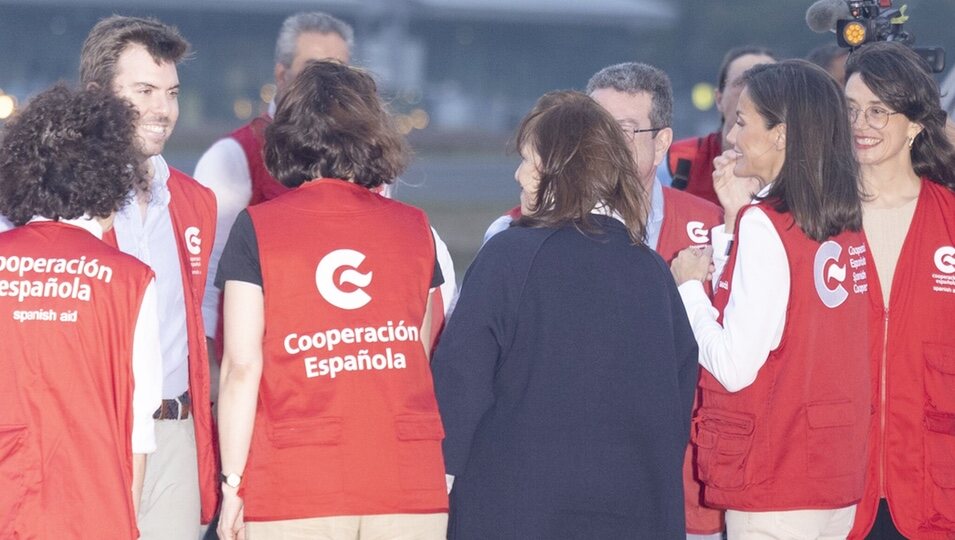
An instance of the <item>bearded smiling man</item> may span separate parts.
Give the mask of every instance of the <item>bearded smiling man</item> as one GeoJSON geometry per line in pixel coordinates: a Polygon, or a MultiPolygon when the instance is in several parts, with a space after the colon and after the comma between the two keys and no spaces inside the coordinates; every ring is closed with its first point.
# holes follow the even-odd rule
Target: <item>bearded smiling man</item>
{"type": "Polygon", "coordinates": [[[184,58],[190,46],[177,30],[154,19],[113,16],[97,22],[86,39],[81,52],[80,78],[83,85],[109,89],[132,104],[139,115],[136,126],[137,144],[147,178],[135,188],[129,203],[117,213],[113,231],[103,239],[150,266],[156,275],[163,375],[163,404],[155,413],[157,450],[147,458],[142,500],[138,516],[141,539],[197,539],[202,525],[210,521],[217,505],[215,451],[213,447],[208,367],[203,324],[200,310],[215,227],[216,205],[214,194],[184,174],[168,166],[160,155],[178,120],[179,81],[176,64],[184,58]]]}

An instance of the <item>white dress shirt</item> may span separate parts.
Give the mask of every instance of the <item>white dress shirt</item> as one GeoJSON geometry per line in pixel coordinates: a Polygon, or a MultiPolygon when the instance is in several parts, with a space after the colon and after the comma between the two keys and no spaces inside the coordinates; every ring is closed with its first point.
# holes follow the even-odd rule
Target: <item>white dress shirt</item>
{"type": "MultiPolygon", "coordinates": [[[[717,322],[718,312],[712,305],[700,281],[691,280],[679,286],[679,290],[700,350],[700,364],[716,378],[728,391],[735,392],[745,388],[754,382],[760,369],[765,363],[770,353],[779,346],[785,324],[790,290],[790,271],[787,256],[780,237],[765,212],[758,208],[752,208],[743,215],[738,228],[738,253],[732,277],[731,293],[724,313],[722,325],[717,322]]],[[[721,225],[712,229],[711,233],[716,271],[713,276],[714,292],[720,285],[720,278],[728,258],[727,248],[734,236],[725,233],[725,227],[721,225]]],[[[771,186],[766,186],[758,195],[765,195],[771,186]]]]}
{"type": "MultiPolygon", "coordinates": [[[[147,286],[137,317],[133,340],[132,357],[133,394],[132,399],[132,453],[147,454],[156,450],[153,413],[161,406],[163,374],[159,340],[159,326],[157,314],[157,301],[154,279],[147,286]]],[[[104,232],[97,220],[83,217],[71,220],[59,220],[64,223],[85,229],[101,240],[104,232]]],[[[35,217],[30,221],[50,221],[46,218],[35,217]]]]}

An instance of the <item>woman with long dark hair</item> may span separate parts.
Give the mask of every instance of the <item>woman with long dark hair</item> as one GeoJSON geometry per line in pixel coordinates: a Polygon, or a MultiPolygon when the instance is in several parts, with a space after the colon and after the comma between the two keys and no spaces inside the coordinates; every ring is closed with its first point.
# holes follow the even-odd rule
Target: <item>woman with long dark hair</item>
{"type": "Polygon", "coordinates": [[[589,97],[574,91],[545,94],[522,122],[515,142],[522,161],[514,176],[520,185],[523,214],[517,224],[488,240],[469,269],[456,307],[433,359],[435,387],[446,432],[444,454],[448,474],[452,476],[450,539],[524,538],[685,538],[681,470],[697,373],[696,348],[677,291],[661,258],[644,245],[645,207],[624,133],[614,119],[589,97]]]}
{"type": "Polygon", "coordinates": [[[955,533],[955,335],[952,324],[955,314],[955,149],[945,134],[946,115],[940,107],[939,89],[926,63],[910,49],[894,42],[866,45],[849,56],[845,92],[864,189],[863,224],[874,265],[867,270],[872,286],[871,355],[872,392],[875,414],[870,431],[865,494],[859,506],[851,538],[861,538],[871,531],[870,538],[951,538],[955,533]]]}
{"type": "Polygon", "coordinates": [[[858,171],[853,158],[845,98],[837,84],[821,69],[801,60],[778,64],[757,66],[744,73],[736,123],[728,138],[734,148],[717,159],[715,187],[726,212],[726,231],[714,231],[716,266],[713,304],[706,296],[701,283],[708,275],[711,260],[699,250],[684,250],[672,264],[700,350],[702,400],[693,425],[700,477],[708,505],[725,508],[728,538],[843,538],[848,533],[862,489],[865,440],[870,404],[865,326],[867,309],[866,248],[863,236],[858,171]],[[727,235],[735,233],[728,259],[724,258],[727,235]]]}

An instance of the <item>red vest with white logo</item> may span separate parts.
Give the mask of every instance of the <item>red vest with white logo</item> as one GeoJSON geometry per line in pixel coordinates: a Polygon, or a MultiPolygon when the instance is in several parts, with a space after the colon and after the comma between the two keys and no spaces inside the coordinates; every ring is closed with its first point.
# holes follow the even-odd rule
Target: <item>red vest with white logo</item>
{"type": "Polygon", "coordinates": [[[274,198],[290,190],[271,175],[265,166],[263,151],[265,130],[271,122],[271,117],[263,114],[244,126],[232,132],[230,136],[238,142],[246,157],[251,180],[251,199],[248,205],[254,205],[274,198]]]}
{"type": "Polygon", "coordinates": [[[671,177],[676,173],[679,160],[684,159],[690,161],[691,165],[688,181],[685,191],[714,204],[720,203],[713,187],[712,174],[714,170],[713,165],[713,160],[722,153],[722,133],[718,131],[703,137],[694,137],[673,142],[668,151],[667,158],[668,167],[671,177]]]}
{"type": "Polygon", "coordinates": [[[132,341],[142,299],[153,272],[137,260],[108,246],[83,229],[56,222],[34,222],[0,235],[0,329],[4,350],[0,357],[0,493],[0,538],[87,538],[126,539],[139,538],[130,490],[132,478],[132,341]],[[22,271],[27,260],[34,271],[22,271]]]}
{"type": "Polygon", "coordinates": [[[241,489],[246,521],[264,521],[345,515],[446,512],[447,500],[441,444],[444,432],[435,401],[429,363],[419,337],[435,262],[433,239],[425,213],[345,181],[318,178],[283,196],[248,209],[259,246],[265,306],[264,364],[251,447],[241,489]]]}
{"type": "MultiPolygon", "coordinates": [[[[178,170],[171,168],[167,184],[170,194],[169,210],[181,266],[188,338],[189,391],[192,404],[190,414],[194,421],[198,460],[202,523],[209,523],[217,510],[219,497],[218,460],[211,406],[207,347],[201,309],[216,224],[216,202],[213,192],[178,170]]],[[[111,245],[117,246],[115,233],[112,229],[102,238],[111,245]]]]}
{"type": "MultiPolygon", "coordinates": [[[[887,498],[894,524],[907,538],[949,540],[955,538],[955,325],[955,193],[924,178],[913,218],[899,256],[890,294],[890,307],[885,309],[881,287],[890,285],[872,278],[871,356],[872,388],[875,417],[870,433],[865,492],[857,510],[855,524],[849,538],[863,538],[873,526],[880,496],[887,498]]],[[[877,271],[874,265],[867,269],[873,277],[877,271]]]]}
{"type": "MultiPolygon", "coordinates": [[[[680,190],[663,187],[664,215],[656,251],[669,263],[684,248],[695,245],[707,245],[710,240],[709,232],[711,228],[722,223],[722,209],[700,198],[680,190]]],[[[683,468],[686,521],[687,532],[691,534],[711,534],[723,530],[723,511],[706,507],[703,503],[701,482],[696,477],[692,445],[688,445],[683,468]]],[[[707,293],[711,288],[706,284],[707,293]]],[[[699,399],[698,395],[695,400],[698,405],[699,399]]]]}
{"type": "MultiPolygon", "coordinates": [[[[770,353],[752,385],[731,394],[705,369],[701,375],[702,402],[694,421],[694,440],[698,453],[698,470],[708,505],[746,511],[770,511],[841,508],[856,503],[862,495],[866,435],[871,419],[869,381],[867,316],[869,307],[865,270],[871,266],[862,232],[844,232],[822,243],[809,239],[786,213],[779,213],[764,203],[757,205],[768,215],[780,237],[788,258],[791,285],[784,329],[779,346],[770,353]]],[[[713,303],[722,314],[729,299],[739,243],[735,244],[724,272],[730,286],[718,288],[713,303]]]]}

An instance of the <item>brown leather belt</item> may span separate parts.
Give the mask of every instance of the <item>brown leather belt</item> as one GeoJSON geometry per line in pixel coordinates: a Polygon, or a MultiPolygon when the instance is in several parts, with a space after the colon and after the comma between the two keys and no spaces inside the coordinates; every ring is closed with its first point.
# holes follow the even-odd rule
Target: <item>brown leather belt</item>
{"type": "Polygon", "coordinates": [[[154,413],[153,418],[161,420],[180,419],[187,419],[191,411],[191,402],[188,390],[178,397],[173,399],[163,399],[161,405],[154,413]]]}

